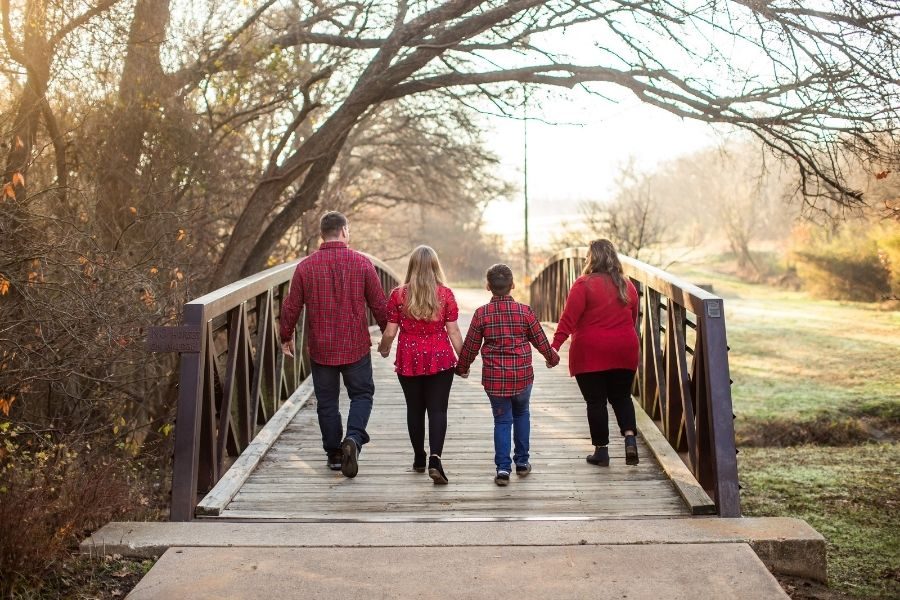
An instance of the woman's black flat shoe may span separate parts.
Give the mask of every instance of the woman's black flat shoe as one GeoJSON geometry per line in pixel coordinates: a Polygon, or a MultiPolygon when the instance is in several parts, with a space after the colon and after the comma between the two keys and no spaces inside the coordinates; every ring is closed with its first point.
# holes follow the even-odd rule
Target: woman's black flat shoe
{"type": "Polygon", "coordinates": [[[448,478],[444,472],[440,458],[435,456],[430,456],[428,463],[428,472],[435,484],[445,485],[448,484],[448,478]]]}
{"type": "Polygon", "coordinates": [[[421,455],[417,454],[414,459],[413,468],[415,472],[420,473],[424,473],[426,470],[426,456],[423,452],[421,455]]]}

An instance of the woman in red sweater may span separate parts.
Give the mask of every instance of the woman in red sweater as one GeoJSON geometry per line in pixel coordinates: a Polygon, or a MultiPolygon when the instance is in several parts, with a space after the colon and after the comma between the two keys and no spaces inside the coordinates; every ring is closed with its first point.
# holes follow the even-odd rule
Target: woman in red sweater
{"type": "Polygon", "coordinates": [[[414,452],[413,469],[418,472],[424,472],[426,467],[426,454],[424,450],[425,418],[427,412],[430,453],[428,460],[428,472],[435,484],[448,484],[448,479],[442,467],[441,456],[447,428],[448,401],[458,355],[462,346],[462,337],[457,323],[458,309],[452,290],[444,285],[445,277],[435,251],[427,246],[419,246],[411,254],[404,285],[397,287],[391,293],[386,308],[388,322],[379,345],[379,352],[384,357],[388,356],[395,336],[399,335],[395,364],[398,377],[406,399],[408,432],[414,452]]]}
{"type": "Polygon", "coordinates": [[[587,415],[594,453],[586,458],[589,463],[602,466],[609,466],[608,442],[609,438],[607,400],[613,407],[618,424],[625,441],[626,464],[635,465],[639,463],[635,434],[636,430],[635,415],[631,397],[631,389],[638,362],[639,343],[636,330],[638,311],[638,295],[635,287],[625,276],[614,245],[608,240],[602,239],[591,242],[583,273],[575,282],[570,291],[551,346],[557,351],[571,334],[572,339],[569,351],[569,373],[575,377],[587,405],[587,415]]]}

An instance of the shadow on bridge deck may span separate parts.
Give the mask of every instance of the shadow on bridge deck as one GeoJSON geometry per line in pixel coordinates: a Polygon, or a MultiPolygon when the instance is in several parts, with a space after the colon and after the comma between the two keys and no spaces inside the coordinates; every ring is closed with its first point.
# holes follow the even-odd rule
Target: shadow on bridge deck
{"type": "MultiPolygon", "coordinates": [[[[688,516],[691,512],[643,441],[639,441],[640,466],[625,466],[623,441],[615,435],[610,446],[612,465],[606,469],[587,464],[583,457],[591,451],[584,404],[575,381],[568,376],[565,346],[560,367],[547,371],[539,354],[535,356],[536,379],[532,399],[531,461],[535,470],[528,478],[514,478],[507,488],[496,487],[494,479],[491,408],[480,384],[480,359],[474,364],[469,379],[456,378],[451,392],[447,438],[442,459],[451,484],[437,487],[426,474],[415,473],[411,468],[413,456],[406,429],[404,397],[393,370],[393,358],[383,360],[372,348],[376,387],[375,404],[368,429],[372,439],[360,455],[360,474],[353,480],[327,469],[312,398],[296,415],[216,519],[315,521],[395,521],[626,518],[688,516]]],[[[463,289],[457,293],[462,312],[460,323],[465,332],[473,309],[488,299],[489,293],[463,289]]],[[[346,416],[347,397],[342,397],[342,413],[346,416]]],[[[610,432],[618,431],[611,414],[610,432]]]]}

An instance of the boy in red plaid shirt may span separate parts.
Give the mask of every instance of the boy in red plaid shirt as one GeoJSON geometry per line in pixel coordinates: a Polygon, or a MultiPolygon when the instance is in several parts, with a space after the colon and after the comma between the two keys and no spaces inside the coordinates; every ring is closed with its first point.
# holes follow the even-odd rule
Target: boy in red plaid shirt
{"type": "Polygon", "coordinates": [[[486,272],[487,288],[493,293],[490,303],[476,309],[458,360],[457,373],[462,376],[468,376],[469,367],[480,351],[483,365],[482,384],[491,402],[494,419],[494,437],[496,474],[495,483],[503,487],[509,483],[511,468],[514,460],[518,476],[527,476],[532,468],[529,459],[530,416],[529,405],[533,377],[531,344],[545,357],[548,368],[556,366],[560,360],[558,354],[552,348],[538,320],[529,306],[515,301],[509,294],[515,288],[511,269],[506,264],[495,264],[486,272]],[[514,442],[513,461],[510,460],[510,436],[512,432],[514,442]]]}

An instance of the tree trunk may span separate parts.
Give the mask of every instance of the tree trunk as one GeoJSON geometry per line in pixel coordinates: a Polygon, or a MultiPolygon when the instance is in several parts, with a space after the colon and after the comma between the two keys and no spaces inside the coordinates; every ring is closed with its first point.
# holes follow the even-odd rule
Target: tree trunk
{"type": "Polygon", "coordinates": [[[270,179],[260,184],[251,196],[234,229],[210,284],[211,290],[226,285],[264,265],[268,255],[283,235],[296,221],[303,212],[313,206],[351,130],[371,106],[384,100],[394,86],[429,62],[440,51],[420,52],[414,61],[408,58],[400,65],[390,66],[391,57],[400,49],[399,45],[388,49],[386,45],[371,62],[341,106],[289,157],[270,179]],[[264,232],[266,222],[281,194],[306,171],[309,183],[304,180],[300,190],[264,232]]]}
{"type": "Polygon", "coordinates": [[[260,184],[251,196],[233,231],[211,281],[212,289],[234,282],[242,274],[248,274],[262,266],[281,237],[303,212],[313,206],[350,131],[370,107],[387,99],[394,88],[458,41],[485,29],[522,9],[510,5],[498,9],[492,20],[481,21],[463,29],[449,28],[436,37],[433,45],[417,47],[412,53],[394,62],[408,40],[421,35],[437,19],[451,19],[464,14],[472,7],[467,3],[452,3],[428,16],[424,15],[412,23],[400,24],[372,59],[343,103],[299,149],[287,159],[271,179],[260,184]],[[264,231],[265,223],[282,193],[306,171],[309,180],[264,231]]]}
{"type": "Polygon", "coordinates": [[[280,225],[264,231],[266,241],[257,249],[261,234],[281,194],[303,173],[308,172],[298,195],[289,203],[284,212],[294,215],[298,212],[291,204],[305,205],[310,201],[314,204],[350,131],[372,102],[352,102],[348,101],[296,150],[271,177],[257,186],[236,224],[210,283],[210,289],[216,289],[237,280],[242,274],[251,274],[251,263],[256,267],[264,265],[270,251],[287,228],[278,233],[279,227],[287,221],[291,226],[298,216],[280,218],[280,213],[275,219],[280,225]]]}
{"type": "Polygon", "coordinates": [[[253,192],[246,207],[242,212],[229,238],[209,285],[209,289],[217,289],[238,279],[242,270],[245,258],[249,256],[256,242],[256,237],[283,190],[288,186],[290,182],[273,181],[260,184],[253,192]]]}
{"type": "Polygon", "coordinates": [[[276,216],[266,228],[246,258],[242,267],[241,276],[247,276],[264,269],[269,257],[288,230],[292,227],[301,219],[304,212],[313,208],[316,204],[340,152],[339,147],[344,145],[345,135],[339,145],[338,149],[316,162],[309,171],[297,193],[285,209],[276,216]]]}
{"type": "MultiPolygon", "coordinates": [[[[27,79],[18,102],[3,177],[3,184],[13,183],[13,176],[17,173],[26,176],[32,160],[32,153],[35,145],[48,83],[51,58],[44,30],[46,18],[46,4],[44,0],[35,0],[27,3],[26,10],[23,43],[21,49],[11,48],[10,53],[17,56],[17,60],[27,69],[27,79]]],[[[25,185],[13,185],[17,196],[20,200],[25,194],[25,185]]]]}
{"type": "MultiPolygon", "coordinates": [[[[23,176],[27,175],[31,160],[31,156],[35,145],[46,88],[46,80],[35,74],[30,68],[26,83],[19,100],[10,141],[10,149],[7,156],[3,179],[4,184],[13,181],[13,177],[17,172],[23,176]]],[[[24,186],[16,185],[15,189],[19,198],[24,197],[25,190],[24,186]]]]}
{"type": "Polygon", "coordinates": [[[134,11],[119,89],[118,102],[110,116],[110,133],[105,145],[98,184],[98,198],[96,213],[105,226],[103,231],[105,245],[112,248],[133,219],[129,207],[141,208],[142,200],[138,185],[140,162],[145,134],[151,129],[160,107],[171,93],[167,92],[167,78],[162,69],[160,51],[170,19],[170,0],[137,0],[134,11]]]}

